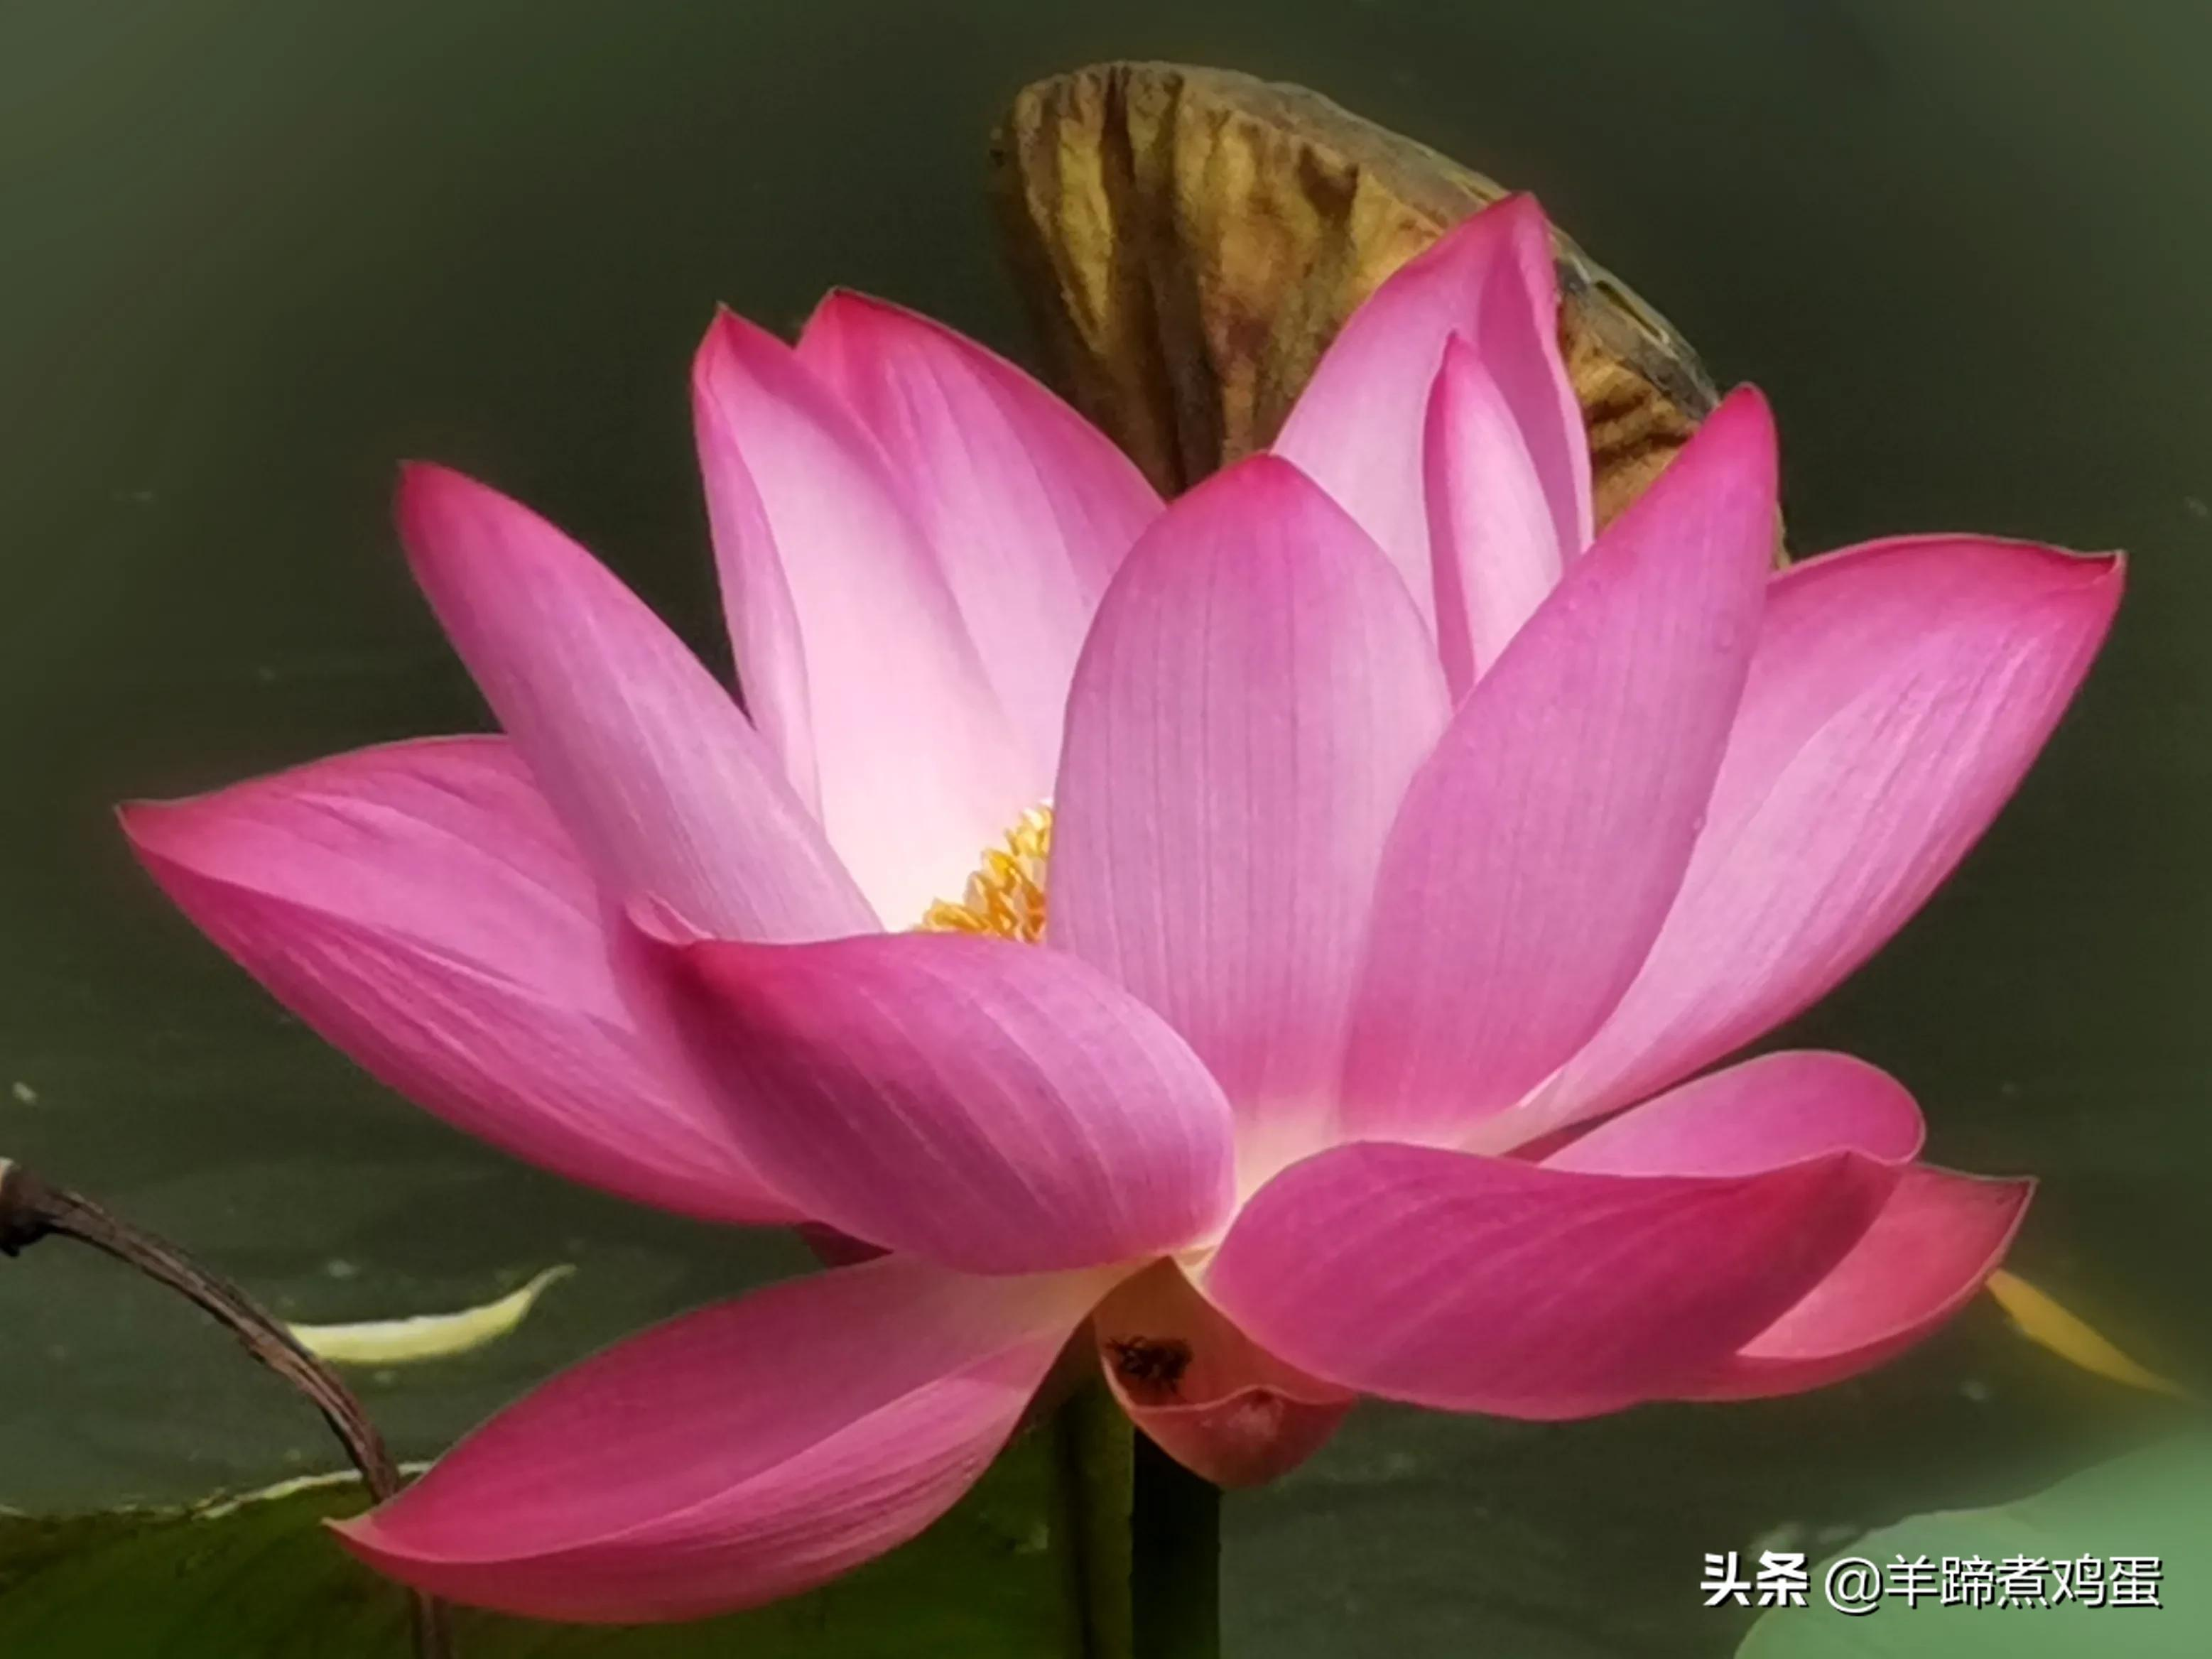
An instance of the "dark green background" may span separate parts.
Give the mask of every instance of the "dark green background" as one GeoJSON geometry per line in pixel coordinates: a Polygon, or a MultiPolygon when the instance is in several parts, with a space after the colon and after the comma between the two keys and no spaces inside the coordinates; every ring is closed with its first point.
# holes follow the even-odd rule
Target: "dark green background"
{"type": "MultiPolygon", "coordinates": [[[[0,39],[0,1152],[100,1194],[302,1317],[337,1319],[466,1304],[556,1260],[582,1268],[511,1343],[367,1388],[404,1452],[421,1455],[556,1364],[658,1315],[801,1265],[787,1240],[714,1232],[601,1200],[483,1152],[367,1084],[204,946],[133,871],[106,815],[119,797],[185,791],[366,741],[482,726],[484,716],[404,578],[384,506],[397,458],[435,456],[513,490],[586,538],[710,652],[712,599],[683,377],[714,302],[790,326],[832,283],[896,297],[1018,353],[1024,345],[981,194],[984,133],[1023,80],[1102,56],[1175,57],[1299,80],[1522,186],[1680,325],[1723,380],[1757,380],[1780,410],[1793,534],[1808,549],[1889,531],[1961,526],[2132,552],[2131,592],[2112,648],[2030,787],[1936,905],[1796,1035],[1869,1054],[1920,1091],[1942,1160],[2045,1177],[2017,1261],[2154,1360],[2199,1379],[2212,1371],[2203,1265],[2212,1260],[2212,464],[2207,464],[2212,19],[2195,7],[1863,0],[1273,4],[435,0],[7,0],[0,39]]],[[[1542,1429],[1371,1410],[1306,1470],[1227,1512],[1232,1653],[1718,1654],[1735,1627],[1697,1607],[1698,1553],[2013,1495],[2148,1429],[2142,1407],[2006,1335],[1987,1308],[1878,1379],[1800,1401],[1542,1429]]],[[[58,1246],[0,1268],[0,1504],[33,1510],[193,1493],[325,1464],[320,1434],[190,1314],[58,1246]]]]}

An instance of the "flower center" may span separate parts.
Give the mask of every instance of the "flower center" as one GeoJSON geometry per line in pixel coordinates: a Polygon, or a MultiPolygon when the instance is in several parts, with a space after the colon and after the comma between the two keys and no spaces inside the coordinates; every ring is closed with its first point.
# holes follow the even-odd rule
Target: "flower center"
{"type": "Polygon", "coordinates": [[[920,924],[921,931],[961,932],[1034,944],[1042,942],[1046,919],[1046,878],[1052,830],[1052,810],[1048,804],[1025,811],[1000,843],[985,850],[976,870],[969,875],[960,900],[933,902],[920,924]]]}

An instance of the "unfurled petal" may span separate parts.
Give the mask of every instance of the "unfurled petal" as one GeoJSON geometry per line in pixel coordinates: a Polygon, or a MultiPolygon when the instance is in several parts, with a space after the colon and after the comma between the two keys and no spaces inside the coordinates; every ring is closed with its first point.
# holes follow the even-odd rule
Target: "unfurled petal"
{"type": "Polygon", "coordinates": [[[1048,940],[1094,964],[1165,1016],[1206,1060],[1236,1106],[1247,1142],[1307,1138],[1271,1165],[1317,1148],[1341,1060],[1352,980],[1381,848],[1407,779],[1443,726],[1446,695],[1419,616],[1387,561],[1343,511],[1285,461],[1261,455],[1217,476],[1177,502],[1141,540],[1108,594],[1076,676],[1055,813],[1048,940]]]}
{"type": "Polygon", "coordinates": [[[1449,1139],[1539,1083],[1596,1031],[1635,975],[1681,882],[1742,689],[1771,556],[1776,502],[1772,423],[1755,392],[1728,399],[1652,488],[1580,559],[1459,708],[1433,756],[1416,775],[1385,848],[1355,1006],[1343,1106],[1348,1130],[1374,1139],[1449,1139]]]}
{"type": "Polygon", "coordinates": [[[1454,701],[1461,699],[1550,592],[1580,546],[1563,545],[1525,436],[1504,394],[1474,348],[1455,335],[1449,342],[1431,395],[1425,432],[1424,467],[1431,549],[1438,651],[1454,701]]]}
{"type": "Polygon", "coordinates": [[[559,1173],[660,1206],[727,1221],[788,1219],[796,1213],[753,1175],[713,1107],[696,1092],[681,1058],[661,1051],[636,1028],[618,991],[598,891],[584,861],[504,739],[473,738],[406,743],[339,757],[188,800],[125,807],[123,824],[141,860],[179,907],[287,1006],[372,1074],[459,1127],[559,1173]]]}
{"type": "Polygon", "coordinates": [[[1049,777],[1056,763],[1069,679],[1092,613],[1115,568],[1162,503],[1139,471],[1105,436],[1017,368],[943,325],[884,302],[840,292],[819,307],[798,344],[799,359],[827,382],[883,447],[897,485],[933,550],[998,698],[1039,776],[1049,777]]]}
{"type": "Polygon", "coordinates": [[[708,335],[695,363],[692,386],[696,441],[723,614],[746,714],[806,809],[819,820],[823,809],[806,647],[792,582],[787,574],[764,499],[706,385],[708,364],[720,356],[720,323],[708,335]]]}
{"type": "Polygon", "coordinates": [[[1030,945],[955,934],[908,934],[781,948],[706,942],[660,947],[667,996],[706,1083],[717,1090],[739,1146],[811,1217],[854,1237],[971,1273],[1005,1273],[1086,1267],[1162,1253],[1198,1241],[1223,1220],[1231,1195],[1230,1109],[1202,1064],[1158,1016],[1079,961],[1030,945]]]}
{"type": "Polygon", "coordinates": [[[1771,1325],[1840,1262],[1874,1221],[1900,1171],[1849,1152],[1747,1176],[1644,1177],[1584,1174],[1439,1149],[1368,1142],[1337,1148],[1287,1170],[1246,1204],[1206,1273],[1202,1285],[1215,1304],[1259,1344],[1297,1366],[1349,1389],[1435,1407],[1544,1420],[1592,1415],[1680,1390],[1771,1325]]]}
{"type": "Polygon", "coordinates": [[[1917,1105],[1902,1085],[1874,1066],[1842,1054],[1791,1050],[1763,1056],[1691,1082],[1606,1121],[1542,1161],[1548,1168],[1630,1175],[1739,1175],[1846,1150],[1892,1164],[1910,1161],[1920,1150],[1925,1129],[1917,1105]]]}
{"type": "Polygon", "coordinates": [[[1257,1346],[1200,1294],[1174,1261],[1163,1261],[1121,1285],[1099,1305],[1092,1321],[1103,1370],[1115,1395],[1137,1425],[1176,1460],[1219,1486],[1238,1487],[1266,1483],[1298,1465],[1324,1444],[1357,1399],[1353,1394],[1299,1371],[1257,1346]]]}
{"type": "Polygon", "coordinates": [[[1371,533],[1398,567],[1425,615],[1432,604],[1428,514],[1424,505],[1424,433],[1430,390],[1449,337],[1456,333],[1472,344],[1523,438],[1562,547],[1579,550],[1591,539],[1592,514],[1588,451],[1581,413],[1558,345],[1558,298],[1550,232],[1534,198],[1516,196],[1471,217],[1394,275],[1354,313],[1323,356],[1273,447],[1322,484],[1371,533]]]}
{"type": "Polygon", "coordinates": [[[471,1435],[398,1498],[337,1528],[351,1550],[382,1571],[434,1595],[522,1615],[589,1624],[685,1620],[769,1601],[814,1586],[913,1537],[951,1505],[989,1465],[1059,1350],[1105,1285],[1098,1274],[1025,1280],[967,1280],[891,1257],[790,1281],[660,1326],[564,1373],[471,1435]]]}
{"type": "Polygon", "coordinates": [[[1712,1371],[1676,1391],[1683,1398],[1740,1400],[1819,1388],[1873,1368],[1917,1343],[1958,1312],[1997,1268],[2023,1216],[2034,1185],[2030,1181],[1980,1179],[1926,1167],[1908,1168],[1872,1228],[1840,1264],[1783,1316],[1712,1371]]]}
{"type": "Polygon", "coordinates": [[[2081,558],[2024,544],[1951,536],[1878,543],[1802,563],[1773,582],[1743,707],[1682,891],[1634,986],[1584,1054],[1522,1113],[1532,1134],[1634,1098],[1737,1048],[1810,1004],[1871,954],[1922,904],[1994,817],[2055,726],[2107,629],[2122,585],[2117,560],[2081,558]]]}
{"type": "Polygon", "coordinates": [[[821,937],[871,927],[874,917],[735,703],[662,622],[587,552],[538,516],[489,488],[442,468],[415,465],[404,471],[398,499],[399,524],[419,583],[538,784],[607,884],[618,894],[649,893],[676,907],[695,925],[733,936],[781,939],[821,937]]]}
{"type": "Polygon", "coordinates": [[[727,313],[711,329],[694,365],[693,398],[702,471],[741,683],[767,730],[808,732],[821,818],[832,843],[888,927],[915,923],[934,898],[957,894],[980,853],[1050,787],[1050,764],[1027,756],[997,702],[943,573],[894,482],[882,450],[833,392],[783,342],[727,313]]]}

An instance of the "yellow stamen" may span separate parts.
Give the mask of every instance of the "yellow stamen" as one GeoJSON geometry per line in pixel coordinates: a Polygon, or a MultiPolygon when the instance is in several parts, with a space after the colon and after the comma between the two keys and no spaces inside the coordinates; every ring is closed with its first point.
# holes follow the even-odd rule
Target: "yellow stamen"
{"type": "Polygon", "coordinates": [[[1032,944],[1042,942],[1046,918],[1046,878],[1052,831],[1052,810],[1048,805],[1025,811],[1000,845],[986,849],[960,900],[933,902],[920,925],[921,931],[953,931],[1004,938],[1032,944]]]}

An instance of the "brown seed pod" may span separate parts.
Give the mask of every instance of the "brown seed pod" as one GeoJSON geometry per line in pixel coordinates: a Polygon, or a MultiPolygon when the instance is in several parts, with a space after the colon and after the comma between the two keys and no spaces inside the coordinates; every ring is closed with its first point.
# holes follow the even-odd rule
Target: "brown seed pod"
{"type": "MultiPolygon", "coordinates": [[[[1505,187],[1422,145],[1359,118],[1311,91],[1225,71],[1161,64],[1115,63],[1078,70],[1024,88],[994,139],[992,179],[1011,259],[1036,326],[1048,376],[1170,494],[1268,442],[1344,319],[1386,276],[1462,217],[1507,193],[1505,187]]],[[[1714,405],[1717,392],[1694,354],[1672,327],[1563,234],[1555,234],[1562,294],[1561,343],[1589,430],[1600,523],[1640,494],[1714,405]]]]}

